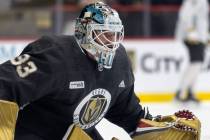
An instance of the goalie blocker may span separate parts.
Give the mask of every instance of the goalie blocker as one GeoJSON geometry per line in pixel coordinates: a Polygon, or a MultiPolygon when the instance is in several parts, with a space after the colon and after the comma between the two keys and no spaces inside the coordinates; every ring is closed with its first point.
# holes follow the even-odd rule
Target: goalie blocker
{"type": "Polygon", "coordinates": [[[181,111],[177,112],[174,115],[164,116],[158,119],[154,120],[141,119],[141,120],[136,131],[132,136],[134,140],[200,140],[201,127],[201,123],[200,122],[196,116],[190,112],[186,110],[181,111]]]}

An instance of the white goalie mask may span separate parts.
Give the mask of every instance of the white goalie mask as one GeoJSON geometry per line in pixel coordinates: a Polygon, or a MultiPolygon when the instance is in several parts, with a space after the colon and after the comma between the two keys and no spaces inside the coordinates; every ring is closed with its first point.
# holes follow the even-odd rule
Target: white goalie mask
{"type": "Polygon", "coordinates": [[[88,52],[88,54],[96,60],[98,64],[98,68],[101,72],[104,68],[110,69],[112,66],[113,61],[115,54],[116,51],[122,41],[124,37],[124,28],[117,12],[111,8],[107,5],[101,2],[97,2],[97,3],[86,6],[82,11],[80,16],[77,20],[75,30],[75,35],[79,40],[80,46],[88,52]]]}

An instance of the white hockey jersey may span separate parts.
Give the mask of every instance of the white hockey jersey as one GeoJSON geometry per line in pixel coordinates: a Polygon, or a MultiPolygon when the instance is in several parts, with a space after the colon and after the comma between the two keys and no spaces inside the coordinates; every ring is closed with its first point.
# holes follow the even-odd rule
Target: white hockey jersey
{"type": "Polygon", "coordinates": [[[175,34],[176,39],[181,40],[188,39],[188,38],[205,43],[207,42],[209,33],[208,34],[209,26],[209,19],[208,15],[209,9],[208,1],[206,0],[184,0],[180,10],[176,29],[175,34]]]}

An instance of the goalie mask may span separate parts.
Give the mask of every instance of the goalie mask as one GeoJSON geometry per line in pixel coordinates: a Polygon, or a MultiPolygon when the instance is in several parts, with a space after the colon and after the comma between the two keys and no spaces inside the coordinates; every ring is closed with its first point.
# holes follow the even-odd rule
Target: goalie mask
{"type": "Polygon", "coordinates": [[[81,47],[87,51],[90,56],[94,58],[97,62],[99,71],[102,71],[104,67],[105,68],[109,69],[112,67],[112,63],[115,55],[115,52],[119,46],[123,39],[124,35],[124,29],[121,21],[118,14],[115,10],[111,8],[107,5],[101,2],[96,2],[98,3],[91,4],[85,7],[82,11],[79,17],[76,22],[75,33],[75,35],[79,41],[81,47]]]}

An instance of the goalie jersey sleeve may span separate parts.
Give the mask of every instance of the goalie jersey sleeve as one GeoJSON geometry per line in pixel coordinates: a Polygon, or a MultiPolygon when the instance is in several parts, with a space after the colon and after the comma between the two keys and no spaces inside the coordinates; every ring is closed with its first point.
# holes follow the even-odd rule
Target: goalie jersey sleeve
{"type": "Polygon", "coordinates": [[[144,112],[139,104],[139,101],[133,92],[133,86],[129,88],[122,93],[123,94],[122,97],[119,98],[115,106],[116,107],[111,108],[108,113],[106,117],[109,120],[114,123],[123,128],[129,133],[133,132],[135,130],[140,119],[144,117],[144,112]]]}
{"type": "Polygon", "coordinates": [[[131,64],[126,53],[124,49],[122,49],[121,57],[125,59],[119,60],[119,62],[122,61],[122,62],[126,67],[127,68],[124,67],[123,69],[128,72],[127,75],[128,79],[126,84],[125,87],[117,98],[115,102],[108,112],[106,116],[107,119],[112,122],[123,128],[129,133],[135,130],[140,119],[144,117],[144,110],[142,110],[142,106],[140,105],[140,101],[134,92],[134,79],[133,72],[131,66],[131,64]]]}
{"type": "Polygon", "coordinates": [[[31,102],[35,101],[44,96],[45,96],[54,90],[59,90],[58,83],[61,82],[59,77],[62,77],[62,72],[57,71],[58,68],[62,67],[62,56],[58,49],[56,53],[54,47],[46,38],[42,38],[28,45],[19,56],[2,64],[0,67],[0,99],[12,101],[17,102],[20,107],[26,105],[31,102]]]}

